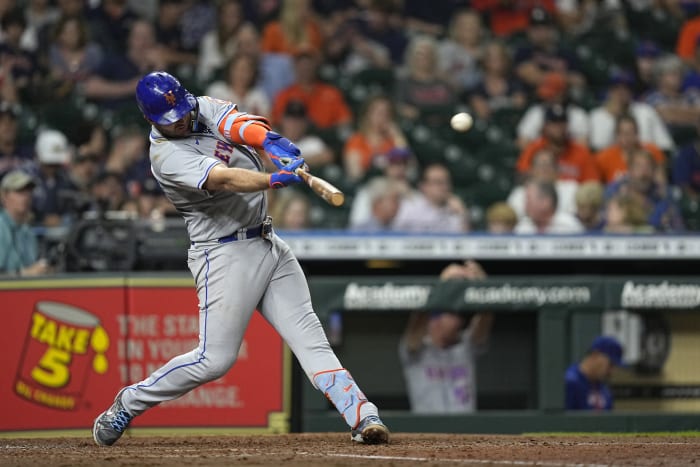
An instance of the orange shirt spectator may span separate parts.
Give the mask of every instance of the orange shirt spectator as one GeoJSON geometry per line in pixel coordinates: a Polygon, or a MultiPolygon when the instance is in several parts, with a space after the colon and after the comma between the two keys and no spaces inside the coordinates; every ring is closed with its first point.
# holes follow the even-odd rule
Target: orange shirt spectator
{"type": "Polygon", "coordinates": [[[530,23],[530,13],[533,8],[538,7],[544,8],[551,14],[555,14],[555,6],[553,0],[523,0],[516,2],[505,2],[502,0],[472,0],[471,7],[477,10],[483,14],[487,14],[490,19],[490,29],[494,35],[502,37],[507,37],[513,34],[526,29],[530,23]]]}
{"type": "Polygon", "coordinates": [[[364,135],[360,133],[354,133],[346,142],[344,148],[344,152],[354,151],[361,155],[360,164],[362,168],[365,172],[371,167],[373,160],[376,156],[381,154],[385,155],[396,146],[392,138],[387,138],[383,140],[376,146],[371,145],[370,143],[364,135]]]}
{"type": "Polygon", "coordinates": [[[269,53],[283,53],[293,55],[306,48],[311,48],[317,51],[321,51],[322,43],[322,36],[319,27],[313,22],[307,22],[305,25],[305,31],[308,41],[300,44],[293,41],[288,38],[279,22],[274,21],[269,23],[264,27],[262,37],[262,51],[269,53]]]}
{"type": "Polygon", "coordinates": [[[697,42],[700,37],[700,17],[696,17],[685,22],[682,27],[677,39],[676,48],[676,54],[684,60],[689,61],[693,59],[695,52],[697,42]]]}
{"type": "Polygon", "coordinates": [[[319,81],[307,86],[303,86],[299,84],[294,84],[280,91],[275,99],[272,114],[273,121],[279,122],[289,101],[301,101],[306,107],[309,120],[318,128],[327,128],[343,124],[351,124],[352,114],[341,92],[333,86],[319,81]]]}
{"type": "MultiPolygon", "coordinates": [[[[599,174],[594,159],[587,147],[574,141],[569,141],[561,152],[557,154],[558,176],[559,180],[571,180],[578,181],[579,183],[592,180],[596,181],[600,179],[599,174]]],[[[520,155],[516,165],[517,170],[522,174],[529,172],[533,157],[537,153],[550,145],[545,138],[541,137],[526,146],[520,155]]]]}
{"type": "Polygon", "coordinates": [[[294,55],[302,49],[311,49],[317,52],[321,52],[323,40],[321,30],[314,16],[310,0],[282,0],[280,8],[279,19],[266,24],[262,32],[262,51],[268,53],[281,53],[294,55]]]}
{"type": "MultiPolygon", "coordinates": [[[[596,163],[604,183],[608,184],[623,175],[627,173],[627,164],[622,147],[618,143],[602,150],[595,155],[596,163]]],[[[642,143],[641,147],[652,155],[653,158],[658,165],[664,167],[666,159],[664,154],[656,145],[649,143],[642,143]]]]}

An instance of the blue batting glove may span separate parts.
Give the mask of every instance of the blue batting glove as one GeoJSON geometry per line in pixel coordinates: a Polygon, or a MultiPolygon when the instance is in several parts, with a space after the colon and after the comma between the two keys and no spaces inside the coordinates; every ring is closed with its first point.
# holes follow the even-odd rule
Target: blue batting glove
{"type": "Polygon", "coordinates": [[[270,187],[276,189],[282,188],[293,184],[302,183],[303,181],[295,172],[297,169],[304,166],[305,162],[303,158],[298,157],[289,164],[282,167],[280,171],[272,173],[270,176],[269,183],[270,187]]]}
{"type": "Polygon", "coordinates": [[[263,143],[263,148],[268,154],[272,161],[276,166],[280,170],[300,156],[300,150],[291,141],[275,132],[269,130],[263,143]]]}

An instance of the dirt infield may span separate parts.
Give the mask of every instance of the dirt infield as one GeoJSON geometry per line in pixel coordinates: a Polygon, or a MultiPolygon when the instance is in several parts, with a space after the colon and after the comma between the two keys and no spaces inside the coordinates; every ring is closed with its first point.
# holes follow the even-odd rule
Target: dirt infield
{"type": "Polygon", "coordinates": [[[59,466],[232,466],[392,466],[424,465],[429,466],[581,466],[585,465],[606,466],[700,466],[700,437],[636,435],[612,436],[592,435],[574,436],[534,435],[512,436],[492,435],[394,434],[390,446],[365,446],[351,444],[348,434],[330,433],[304,434],[244,436],[127,436],[111,448],[96,447],[91,438],[28,438],[0,439],[0,465],[21,467],[38,465],[59,466]]]}

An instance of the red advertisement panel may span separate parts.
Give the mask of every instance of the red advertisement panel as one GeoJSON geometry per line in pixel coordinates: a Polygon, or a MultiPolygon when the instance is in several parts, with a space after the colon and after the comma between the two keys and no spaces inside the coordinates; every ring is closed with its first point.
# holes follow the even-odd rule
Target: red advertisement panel
{"type": "MultiPolygon", "coordinates": [[[[71,287],[63,280],[60,288],[51,288],[50,281],[43,281],[50,287],[33,289],[0,287],[4,336],[0,378],[0,430],[68,429],[90,427],[96,415],[107,407],[120,387],[140,381],[173,357],[197,348],[199,330],[197,298],[193,287],[71,287]]],[[[132,426],[166,427],[191,426],[265,428],[270,426],[270,415],[282,416],[285,411],[285,352],[281,338],[259,314],[255,313],[245,334],[236,364],[224,377],[197,388],[179,399],[161,404],[136,419],[132,426]]],[[[285,430],[276,422],[275,430],[285,430]]]]}
{"type": "Polygon", "coordinates": [[[19,430],[53,428],[80,428],[90,426],[96,414],[113,399],[113,389],[121,384],[118,369],[120,365],[117,350],[121,336],[118,327],[118,317],[124,315],[125,296],[123,287],[86,289],[0,290],[0,300],[2,304],[3,344],[0,379],[0,430],[19,430]]]}

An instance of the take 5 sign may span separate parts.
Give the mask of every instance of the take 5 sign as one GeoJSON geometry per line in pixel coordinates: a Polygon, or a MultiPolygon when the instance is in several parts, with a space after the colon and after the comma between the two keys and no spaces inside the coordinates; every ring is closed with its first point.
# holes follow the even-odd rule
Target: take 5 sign
{"type": "MultiPolygon", "coordinates": [[[[73,279],[0,281],[0,298],[4,336],[0,381],[0,431],[88,428],[99,413],[109,406],[120,387],[142,380],[173,357],[197,348],[199,331],[197,298],[191,279],[127,278],[118,277],[101,279],[73,279]]],[[[199,387],[179,399],[161,404],[134,420],[133,426],[165,427],[186,426],[231,427],[253,432],[288,432],[291,364],[290,354],[277,333],[259,314],[255,312],[246,332],[236,364],[224,377],[199,387]]]]}

